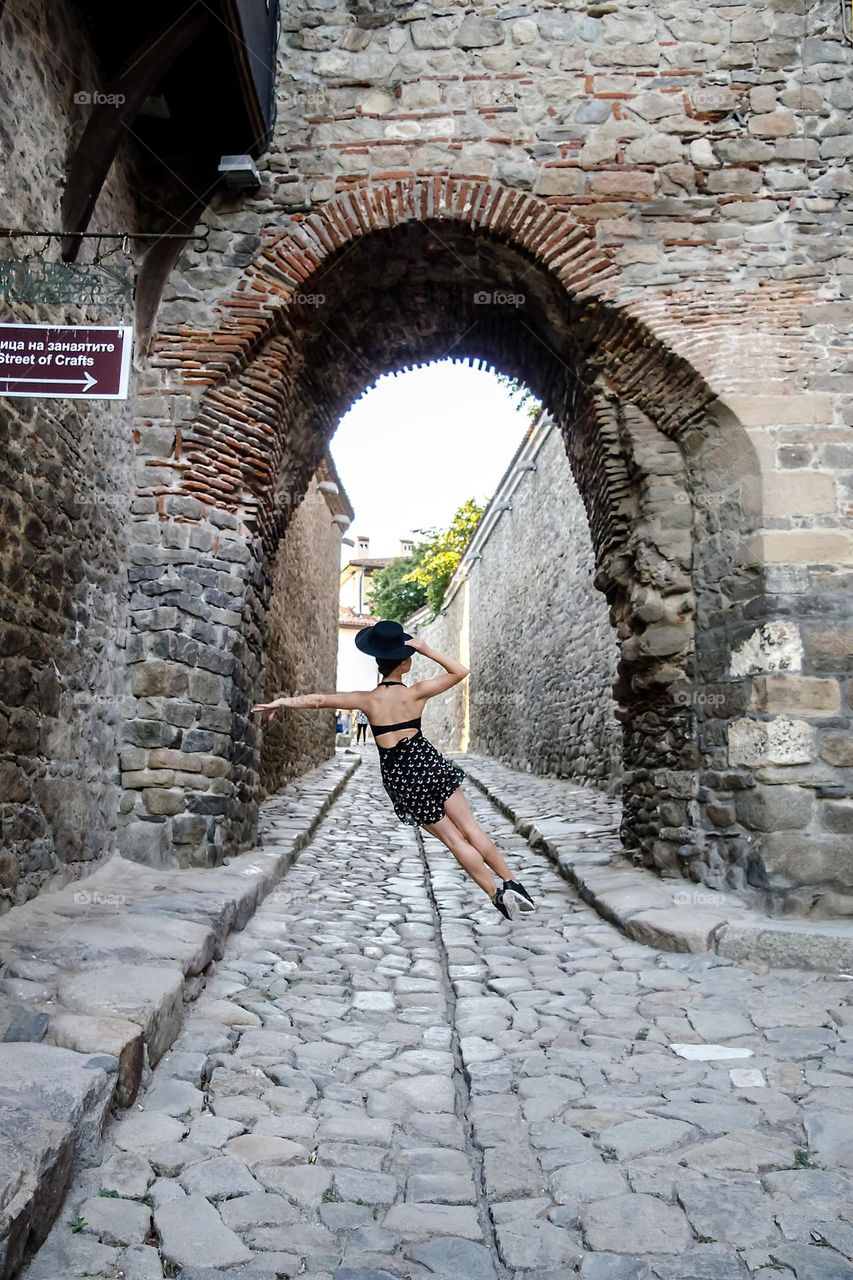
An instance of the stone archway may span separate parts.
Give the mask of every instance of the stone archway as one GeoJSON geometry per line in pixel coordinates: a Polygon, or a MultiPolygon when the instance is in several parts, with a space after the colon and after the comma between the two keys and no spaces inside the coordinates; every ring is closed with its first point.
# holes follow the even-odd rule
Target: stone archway
{"type": "Polygon", "coordinates": [[[746,435],[730,419],[724,433],[712,409],[716,397],[697,369],[626,307],[613,302],[619,275],[582,226],[534,197],[484,184],[437,179],[348,192],[330,201],[289,234],[270,238],[209,332],[178,325],[157,338],[152,389],[178,422],[172,454],[151,460],[142,475],[141,566],[170,616],[150,619],[150,594],[132,601],[131,675],[143,690],[152,660],[159,662],[150,696],[127,730],[142,754],[125,802],[125,848],[134,856],[167,857],[176,833],[182,862],[211,862],[252,837],[257,792],[258,732],[247,716],[262,663],[262,623],[274,550],[319,461],[323,445],[352,400],[381,373],[451,353],[482,358],[531,385],[561,425],[571,464],[587,509],[598,566],[597,584],[607,597],[621,647],[618,694],[625,737],[625,842],[637,862],[716,883],[755,884],[751,841],[735,818],[719,826],[720,798],[753,785],[748,769],[729,769],[726,726],[743,709],[745,682],[732,679],[728,653],[745,625],[745,602],[761,597],[761,571],[746,542],[757,521],[757,463],[746,435]],[[228,763],[213,797],[195,788],[155,825],[139,805],[151,773],[186,752],[228,763]],[[218,632],[199,642],[192,606],[214,592],[218,632]],[[190,692],[195,718],[169,721],[169,682],[190,692]],[[192,671],[193,644],[220,650],[214,670],[192,671]],[[174,527],[189,523],[187,553],[165,558],[150,551],[182,542],[174,527]],[[227,579],[209,587],[204,574],[227,579]]]}
{"type": "MultiPolygon", "coordinates": [[[[712,443],[711,392],[696,371],[609,299],[613,267],[569,216],[518,192],[439,181],[346,193],[306,220],[296,234],[272,238],[223,309],[214,333],[199,334],[180,328],[160,335],[155,363],[163,373],[159,393],[169,388],[184,397],[184,416],[173,456],[158,459],[156,509],[151,510],[141,559],[150,559],[151,531],[189,522],[197,563],[150,572],[162,605],[174,598],[174,617],[156,617],[153,637],[146,608],[135,613],[131,671],[138,690],[152,689],[144,713],[127,727],[133,745],[148,753],[127,799],[127,850],[141,857],[155,835],[163,857],[176,830],[182,860],[216,861],[226,846],[251,840],[257,785],[257,731],[247,715],[263,660],[261,631],[273,552],[339,418],[357,394],[383,372],[452,353],[479,357],[527,381],[556,417],[588,512],[598,567],[597,585],[606,594],[621,647],[619,697],[625,734],[625,841],[637,860],[672,873],[691,864],[696,877],[715,871],[702,820],[697,690],[703,646],[695,631],[698,579],[704,592],[725,590],[694,541],[694,512],[713,509],[700,501],[703,448],[712,443]],[[164,764],[180,762],[175,750],[229,762],[213,797],[195,785],[175,815],[140,813],[140,792],[164,764]],[[227,569],[230,593],[216,594],[224,619],[214,671],[186,671],[200,643],[189,599],[177,600],[189,585],[196,601],[211,593],[200,581],[205,562],[227,569]],[[168,723],[169,682],[196,700],[196,722],[168,723]]],[[[741,519],[727,549],[727,571],[738,567],[741,519]]]]}

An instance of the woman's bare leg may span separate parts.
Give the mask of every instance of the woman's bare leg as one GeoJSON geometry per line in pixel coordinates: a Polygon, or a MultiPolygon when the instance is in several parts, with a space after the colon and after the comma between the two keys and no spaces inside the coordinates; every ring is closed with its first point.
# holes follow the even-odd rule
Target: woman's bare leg
{"type": "Polygon", "coordinates": [[[465,871],[483,890],[490,898],[494,898],[496,886],[487,865],[480,853],[462,834],[452,819],[445,812],[445,816],[435,823],[424,826],[424,830],[435,836],[451,851],[459,864],[465,871]]]}
{"type": "Polygon", "coordinates": [[[468,801],[461,787],[457,787],[445,803],[445,814],[450,816],[454,824],[466,841],[476,849],[486,864],[503,880],[515,880],[516,878],[497,846],[482,828],[472,812],[468,801]]]}

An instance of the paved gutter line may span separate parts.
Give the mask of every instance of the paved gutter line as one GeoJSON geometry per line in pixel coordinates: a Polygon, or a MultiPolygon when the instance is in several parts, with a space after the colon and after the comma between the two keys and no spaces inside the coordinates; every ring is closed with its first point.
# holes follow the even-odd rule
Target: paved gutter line
{"type": "Polygon", "coordinates": [[[470,1111],[471,1096],[468,1077],[465,1070],[456,1020],[456,1006],[457,1000],[449,970],[449,961],[443,937],[441,911],[434,893],[428,857],[420,829],[416,827],[416,838],[423,866],[428,896],[435,922],[437,947],[444,982],[448,1025],[451,1035],[451,1051],[454,1062],[454,1083],[456,1095],[456,1113],[463,1127],[468,1158],[471,1166],[476,1198],[476,1206],[483,1237],[483,1243],[490,1253],[497,1277],[501,1280],[511,1280],[511,1274],[500,1259],[495,1228],[489,1210],[489,1202],[485,1187],[483,1152],[474,1139],[470,1111]]]}

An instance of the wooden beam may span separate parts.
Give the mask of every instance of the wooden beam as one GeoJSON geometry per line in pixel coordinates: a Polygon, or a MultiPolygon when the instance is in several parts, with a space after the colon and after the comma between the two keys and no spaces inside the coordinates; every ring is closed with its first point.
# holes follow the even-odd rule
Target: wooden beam
{"type": "Polygon", "coordinates": [[[194,2],[179,20],[165,25],[130,57],[124,66],[103,91],[104,97],[113,101],[95,105],[80,142],[70,162],[62,205],[62,227],[69,235],[63,243],[62,255],[65,260],[75,260],[81,243],[78,233],[87,228],[105,180],[127,129],[169,69],[202,32],[210,20],[209,11],[194,2]]]}

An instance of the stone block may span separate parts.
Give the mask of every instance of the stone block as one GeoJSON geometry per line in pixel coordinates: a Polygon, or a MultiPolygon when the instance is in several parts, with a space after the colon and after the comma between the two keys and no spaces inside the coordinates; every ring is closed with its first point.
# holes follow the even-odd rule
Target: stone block
{"type": "Polygon", "coordinates": [[[226,701],[229,685],[222,677],[206,671],[197,670],[190,673],[188,682],[189,696],[193,701],[211,705],[217,705],[226,701]]]}
{"type": "Polygon", "coordinates": [[[853,670],[853,626],[839,625],[815,630],[807,630],[804,634],[804,643],[812,665],[816,670],[845,671],[853,670]]]}
{"type": "Polygon", "coordinates": [[[200,754],[165,748],[161,748],[150,751],[148,762],[151,770],[180,770],[185,773],[190,772],[200,772],[207,757],[200,754]]]}
{"type": "Polygon", "coordinates": [[[151,719],[137,719],[127,721],[123,727],[123,736],[125,741],[133,745],[149,748],[153,748],[173,745],[179,740],[179,730],[163,721],[151,719]]]}
{"type": "Polygon", "coordinates": [[[803,831],[780,831],[765,834],[761,839],[760,852],[765,869],[769,875],[781,877],[786,884],[817,886],[830,884],[847,889],[853,887],[853,861],[850,838],[845,835],[826,835],[803,831]]]}
{"type": "Polygon", "coordinates": [[[726,912],[694,907],[674,906],[670,909],[642,911],[630,917],[625,927],[626,934],[637,941],[667,951],[681,951],[699,953],[711,950],[716,933],[726,922],[726,912]]]}
{"type": "Polygon", "coordinates": [[[452,47],[460,22],[456,16],[441,16],[431,19],[418,19],[411,23],[410,28],[413,43],[416,49],[446,49],[452,47]]]}
{"type": "Polygon", "coordinates": [[[629,144],[625,152],[625,158],[628,163],[639,164],[665,165],[679,162],[683,159],[684,151],[679,139],[670,134],[652,133],[636,139],[629,144]]]}
{"type": "Polygon", "coordinates": [[[647,1194],[629,1193],[595,1202],[581,1211],[580,1217],[587,1245],[594,1250],[607,1250],[628,1254],[683,1254],[692,1243],[693,1235],[683,1210],[647,1194]]]}
{"type": "Polygon", "coordinates": [[[503,42],[505,29],[502,23],[488,18],[482,18],[469,13],[463,20],[455,36],[454,44],[459,47],[465,49],[475,49],[498,45],[503,42]]]}
{"type": "Polygon", "coordinates": [[[752,632],[746,641],[733,648],[730,661],[730,674],[736,678],[763,672],[797,672],[801,669],[803,657],[803,646],[798,624],[785,620],[775,620],[763,624],[752,632]]]}
{"type": "MultiPolygon", "coordinates": [[[[0,1119],[0,1182],[4,1203],[2,1262],[8,1275],[18,1274],[26,1252],[36,1249],[43,1243],[61,1207],[76,1160],[96,1161],[101,1130],[107,1115],[112,1084],[102,1071],[90,1070],[82,1055],[49,1045],[2,1043],[0,1049],[4,1099],[0,1119]]],[[[27,1270],[38,1280],[69,1274],[54,1256],[46,1267],[36,1263],[27,1270]]],[[[100,1246],[88,1240],[85,1262],[91,1263],[100,1246]]]]}
{"type": "Polygon", "coordinates": [[[853,534],[840,530],[814,528],[812,529],[778,530],[757,534],[752,540],[754,554],[771,562],[823,565],[853,565],[853,534]]]}
{"type": "Polygon", "coordinates": [[[161,1255],[179,1267],[232,1267],[252,1261],[254,1255],[233,1231],[226,1227],[213,1205],[202,1195],[190,1195],[182,1198],[169,1201],[157,1207],[154,1213],[155,1226],[159,1234],[161,1255]]]}
{"type": "Polygon", "coordinates": [[[816,740],[814,728],[805,721],[779,717],[774,720],[763,722],[745,718],[731,723],[728,733],[728,746],[729,762],[731,766],[741,765],[752,767],[768,764],[796,764],[812,761],[816,755],[816,740]]]}
{"type": "Polygon", "coordinates": [[[717,953],[734,961],[761,962],[772,967],[850,972],[853,967],[853,927],[846,922],[835,925],[809,921],[793,922],[768,920],[751,922],[730,921],[719,933],[716,945],[717,953]]]}
{"type": "Polygon", "coordinates": [[[171,816],[179,813],[185,808],[185,796],[183,790],[156,787],[144,789],[142,797],[144,806],[147,812],[154,815],[171,816]]]}
{"type": "Polygon", "coordinates": [[[82,1229],[85,1234],[96,1236],[101,1243],[114,1246],[133,1245],[143,1245],[150,1231],[151,1211],[149,1207],[121,1197],[98,1197],[90,1197],[80,1206],[79,1216],[86,1223],[82,1229]]]}
{"type": "Polygon", "coordinates": [[[617,170],[600,171],[589,176],[589,186],[592,193],[602,198],[630,199],[648,197],[655,193],[655,178],[653,174],[638,170],[621,168],[617,170]]]}
{"type": "Polygon", "coordinates": [[[406,1204],[393,1205],[383,1217],[382,1226],[387,1230],[400,1236],[411,1235],[433,1239],[442,1236],[449,1236],[476,1241],[482,1240],[482,1232],[475,1208],[466,1206],[406,1204]]]}
{"type": "Polygon", "coordinates": [[[791,111],[784,109],[778,109],[771,112],[756,114],[751,116],[748,122],[748,129],[750,133],[759,138],[772,138],[787,137],[796,134],[796,118],[791,111]]]}
{"type": "Polygon", "coordinates": [[[853,800],[839,800],[835,801],[826,801],[821,804],[820,809],[823,825],[826,830],[835,833],[842,833],[853,834],[853,800]]]}
{"type": "Polygon", "coordinates": [[[639,637],[638,649],[640,653],[647,656],[662,657],[673,656],[682,652],[688,647],[692,639],[692,628],[687,625],[679,626],[662,625],[650,625],[639,637]]]}
{"type": "Polygon", "coordinates": [[[574,195],[581,191],[583,182],[583,175],[580,169],[565,167],[557,168],[547,167],[540,170],[534,185],[534,194],[542,196],[574,195]]]}
{"type": "Polygon", "coordinates": [[[177,813],[172,820],[172,838],[176,845],[197,845],[207,836],[207,824],[211,821],[205,814],[197,813],[177,813]]]}
{"type": "Polygon", "coordinates": [[[789,829],[801,829],[807,826],[813,815],[815,802],[813,794],[804,788],[795,786],[765,786],[742,792],[738,795],[736,804],[738,820],[751,829],[768,832],[789,829]]]}
{"type": "Polygon", "coordinates": [[[428,1268],[429,1274],[447,1280],[497,1280],[497,1274],[490,1252],[484,1246],[462,1238],[439,1238],[408,1246],[407,1255],[428,1268]]]}
{"type": "Polygon", "coordinates": [[[175,777],[174,771],[170,769],[153,769],[148,769],[127,771],[122,774],[122,785],[129,789],[136,789],[158,787],[170,787],[174,783],[175,777]]]}
{"type": "Polygon", "coordinates": [[[173,966],[150,964],[127,965],[114,963],[108,968],[93,968],[69,975],[60,982],[58,1000],[67,1010],[97,1018],[118,1018],[138,1024],[143,1030],[151,1066],[155,1065],[174,1040],[180,1028],[183,1008],[183,973],[173,966]]]}
{"type": "Polygon", "coordinates": [[[853,767],[853,733],[836,732],[824,734],[821,740],[820,751],[821,759],[832,765],[839,767],[853,767]]]}
{"type": "Polygon", "coordinates": [[[790,713],[818,717],[838,714],[841,708],[840,689],[837,681],[832,679],[788,674],[755,676],[752,683],[751,709],[771,715],[790,713]]]}
{"type": "Polygon", "coordinates": [[[833,396],[826,394],[816,393],[798,394],[792,389],[790,394],[765,393],[758,395],[729,394],[721,398],[721,402],[727,406],[745,427],[777,426],[786,425],[818,426],[833,422],[835,406],[833,396]]]}
{"type": "Polygon", "coordinates": [[[127,1019],[107,1016],[90,1016],[79,1014],[58,1013],[51,1016],[44,1042],[84,1053],[106,1053],[118,1059],[118,1069],[115,1102],[119,1107],[129,1107],[138,1093],[144,1059],[142,1028],[138,1024],[127,1019]]]}
{"type": "Polygon", "coordinates": [[[763,484],[763,507],[766,515],[789,517],[829,514],[836,512],[838,500],[835,477],[830,473],[813,470],[800,470],[788,469],[783,472],[765,476],[763,484]]]}

